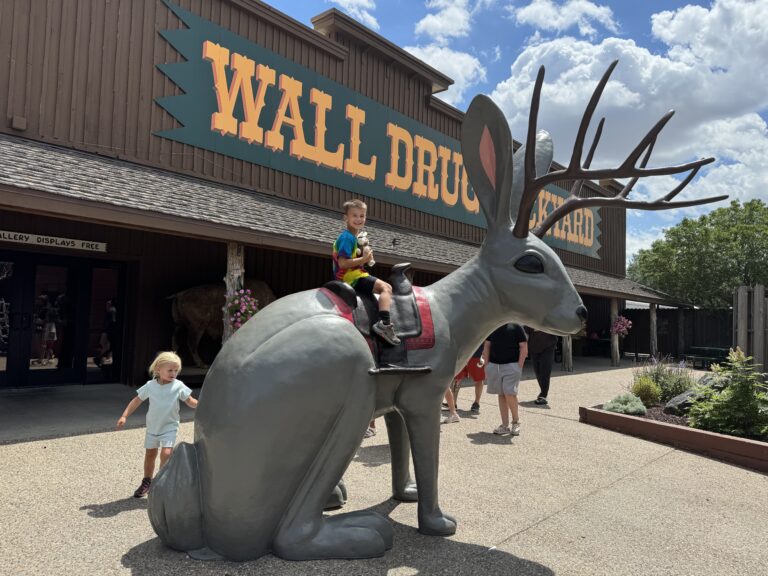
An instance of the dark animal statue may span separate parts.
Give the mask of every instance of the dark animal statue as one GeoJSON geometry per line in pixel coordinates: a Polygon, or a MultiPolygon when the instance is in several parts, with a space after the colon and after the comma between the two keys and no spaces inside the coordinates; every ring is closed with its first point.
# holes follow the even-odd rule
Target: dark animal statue
{"type": "MultiPolygon", "coordinates": [[[[216,342],[222,340],[223,330],[222,309],[225,302],[225,283],[201,285],[178,292],[169,297],[172,301],[171,313],[175,324],[172,343],[172,349],[178,352],[181,341],[181,336],[185,334],[185,343],[196,367],[206,367],[205,363],[200,356],[199,347],[202,337],[206,335],[216,342]]],[[[253,295],[258,301],[258,305],[260,309],[273,302],[276,298],[270,287],[263,280],[245,279],[245,289],[250,289],[253,295]]]]}
{"type": "Polygon", "coordinates": [[[583,164],[582,149],[590,120],[614,63],[598,85],[579,129],[569,165],[551,173],[552,139],[536,127],[543,68],[535,84],[527,140],[513,158],[513,142],[503,114],[487,96],[476,96],[467,111],[462,130],[462,151],[468,176],[488,224],[487,237],[475,256],[454,272],[418,293],[428,303],[434,328],[431,346],[408,350],[408,365],[426,370],[387,370],[366,338],[347,317],[348,308],[326,288],[294,293],[268,305],[227,341],[207,374],[196,415],[194,444],[181,444],[154,482],[149,501],[150,520],[162,541],[195,557],[219,556],[235,560],[253,559],[270,552],[284,559],[365,558],[379,556],[392,546],[393,530],[387,519],[369,510],[323,517],[323,509],[358,448],[371,416],[385,416],[391,448],[393,498],[418,502],[418,532],[445,537],[456,532],[456,520],[444,511],[438,502],[439,408],[445,389],[482,340],[498,326],[512,321],[560,335],[577,333],[588,315],[558,256],[541,238],[553,223],[573,209],[596,205],[658,209],[696,205],[722,198],[669,202],[691,178],[663,198],[650,203],[626,200],[638,177],[696,171],[711,158],[666,168],[645,168],[650,151],[668,115],[647,134],[618,169],[589,170],[600,129],[583,164]],[[537,226],[529,231],[531,210],[541,188],[557,180],[575,180],[572,196],[537,226]],[[579,180],[629,177],[628,185],[614,197],[579,198],[579,180]],[[412,453],[416,483],[408,474],[412,453]]]}

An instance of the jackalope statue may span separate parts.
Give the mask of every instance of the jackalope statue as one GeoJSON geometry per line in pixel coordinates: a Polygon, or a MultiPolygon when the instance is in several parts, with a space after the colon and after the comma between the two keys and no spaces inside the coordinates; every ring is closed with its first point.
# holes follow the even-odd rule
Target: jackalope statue
{"type": "MultiPolygon", "coordinates": [[[[393,531],[388,519],[369,511],[323,516],[323,509],[357,450],[372,414],[385,416],[391,447],[393,498],[418,502],[418,532],[447,537],[456,531],[456,520],[442,511],[438,501],[439,405],[453,376],[488,334],[510,320],[563,336],[579,331],[588,314],[557,255],[541,239],[549,228],[569,211],[588,206],[616,206],[654,210],[699,205],[726,197],[670,202],[711,158],[664,168],[645,168],[656,138],[673,113],[668,113],[648,133],[618,168],[591,170],[589,166],[602,129],[602,119],[586,160],[581,164],[585,136],[598,100],[616,63],[612,64],[599,82],[581,122],[570,161],[565,169],[549,172],[553,145],[547,132],[537,132],[537,115],[544,72],[541,68],[534,89],[526,143],[512,157],[513,143],[504,115],[487,96],[476,96],[465,115],[461,143],[467,173],[488,224],[487,237],[476,255],[457,270],[429,287],[414,290],[420,309],[414,346],[403,333],[408,365],[386,365],[377,354],[378,345],[359,330],[355,322],[360,305],[341,288],[324,288],[288,295],[267,306],[226,342],[207,375],[196,414],[194,444],[181,444],[156,479],[150,494],[149,513],[153,528],[168,546],[189,552],[193,557],[223,557],[234,560],[253,559],[270,552],[287,560],[380,557],[392,545],[393,531]],[[663,198],[650,202],[629,201],[627,195],[639,177],[690,172],[686,179],[663,198]],[[575,180],[570,197],[531,231],[528,220],[540,189],[558,180],[575,180]],[[579,198],[581,180],[631,178],[622,191],[612,197],[579,198]],[[416,483],[409,477],[409,458],[412,451],[416,483]]],[[[409,283],[400,281],[394,292],[412,299],[409,283]]],[[[403,311],[396,325],[411,329],[403,311]]]]}

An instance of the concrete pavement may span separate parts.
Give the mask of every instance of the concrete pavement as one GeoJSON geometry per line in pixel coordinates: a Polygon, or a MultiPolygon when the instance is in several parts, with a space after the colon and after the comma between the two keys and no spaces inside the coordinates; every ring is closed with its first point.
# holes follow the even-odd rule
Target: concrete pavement
{"type": "MultiPolygon", "coordinates": [[[[522,434],[516,438],[494,436],[490,431],[499,423],[495,397],[484,395],[479,418],[469,418],[472,389],[464,389],[458,400],[462,422],[442,426],[440,493],[442,509],[458,517],[458,532],[451,538],[425,537],[416,532],[416,505],[390,501],[389,453],[383,421],[376,437],[364,441],[345,478],[351,499],[343,511],[372,508],[388,516],[395,527],[395,547],[382,558],[364,561],[288,562],[269,556],[248,563],[198,562],[163,546],[152,532],[146,513],[146,501],[129,497],[141,477],[143,429],[89,433],[16,443],[8,434],[0,450],[3,473],[0,477],[0,574],[39,574],[222,575],[367,574],[665,575],[768,575],[768,476],[578,422],[578,406],[601,403],[620,393],[631,378],[631,365],[609,370],[602,359],[592,366],[582,361],[579,373],[554,373],[549,408],[532,404],[538,389],[530,374],[520,387],[522,434]]],[[[92,423],[87,431],[110,428],[132,393],[131,389],[124,389],[94,413],[110,413],[110,422],[92,423]]],[[[3,435],[8,424],[7,395],[0,397],[3,435]]],[[[183,423],[179,440],[192,441],[193,423],[183,423]]],[[[55,406],[66,411],[65,391],[55,406]]],[[[30,402],[27,418],[34,418],[34,402],[30,402]]],[[[24,403],[17,397],[15,414],[24,403]]],[[[71,426],[63,434],[77,434],[71,426]]],[[[136,414],[134,424],[144,421],[136,414]]]]}

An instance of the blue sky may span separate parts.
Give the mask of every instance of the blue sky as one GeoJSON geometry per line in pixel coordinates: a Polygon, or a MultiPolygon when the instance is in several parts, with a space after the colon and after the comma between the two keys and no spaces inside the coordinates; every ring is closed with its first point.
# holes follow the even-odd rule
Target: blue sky
{"type": "MultiPolygon", "coordinates": [[[[454,79],[454,86],[437,96],[463,111],[476,93],[489,94],[504,111],[516,140],[524,139],[531,91],[539,65],[547,67],[538,126],[553,134],[556,161],[568,160],[578,123],[596,82],[614,58],[620,62],[605,91],[596,115],[606,117],[606,127],[592,167],[617,166],[654,123],[671,108],[677,112],[660,136],[650,166],[679,164],[708,155],[718,160],[703,170],[678,198],[699,198],[724,194],[741,201],[757,198],[768,200],[768,0],[716,0],[712,2],[685,2],[674,0],[307,0],[267,0],[276,8],[311,28],[311,17],[331,8],[337,8],[454,79]]],[[[664,235],[663,230],[686,217],[696,217],[726,203],[660,212],[628,211],[627,257],[664,235]]],[[[676,183],[670,176],[641,180],[631,196],[650,200],[666,194],[676,183]]]]}

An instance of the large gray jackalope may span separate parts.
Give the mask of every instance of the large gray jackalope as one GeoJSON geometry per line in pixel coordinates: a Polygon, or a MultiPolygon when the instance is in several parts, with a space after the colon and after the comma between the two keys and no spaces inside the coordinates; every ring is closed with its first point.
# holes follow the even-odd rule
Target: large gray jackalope
{"type": "Polygon", "coordinates": [[[487,238],[475,256],[451,274],[423,290],[434,321],[434,346],[409,352],[410,363],[432,367],[429,374],[369,374],[377,363],[365,338],[320,288],[286,296],[266,307],[226,342],[207,375],[195,418],[195,445],[181,444],[157,478],[150,494],[149,512],[154,529],[166,544],[197,556],[220,556],[235,560],[253,559],[270,552],[287,559],[362,558],[379,556],[392,546],[393,531],[388,520],[372,511],[323,516],[323,508],[358,448],[372,414],[385,416],[391,448],[393,498],[418,502],[418,527],[422,534],[445,536],[456,532],[456,520],[442,511],[438,501],[439,405],[450,380],[489,333],[511,320],[559,335],[573,334],[581,328],[588,314],[557,255],[540,239],[552,225],[570,211],[587,206],[614,206],[656,210],[702,204],[726,197],[670,202],[711,158],[671,167],[645,168],[656,138],[673,113],[663,116],[617,169],[588,169],[603,126],[602,119],[585,161],[581,163],[585,136],[598,100],[616,63],[612,63],[598,85],[581,122],[569,165],[551,173],[552,143],[548,134],[537,131],[537,115],[544,72],[541,68],[534,88],[526,143],[512,157],[513,142],[504,116],[487,96],[473,99],[462,126],[462,150],[469,179],[488,223],[487,238]],[[564,179],[576,181],[570,198],[530,232],[529,219],[535,199],[545,185],[564,179]],[[629,201],[627,195],[639,177],[690,172],[686,179],[663,198],[650,202],[629,201]],[[580,198],[580,181],[630,177],[627,186],[613,197],[580,198]],[[409,476],[409,458],[412,451],[416,483],[409,476]]]}

